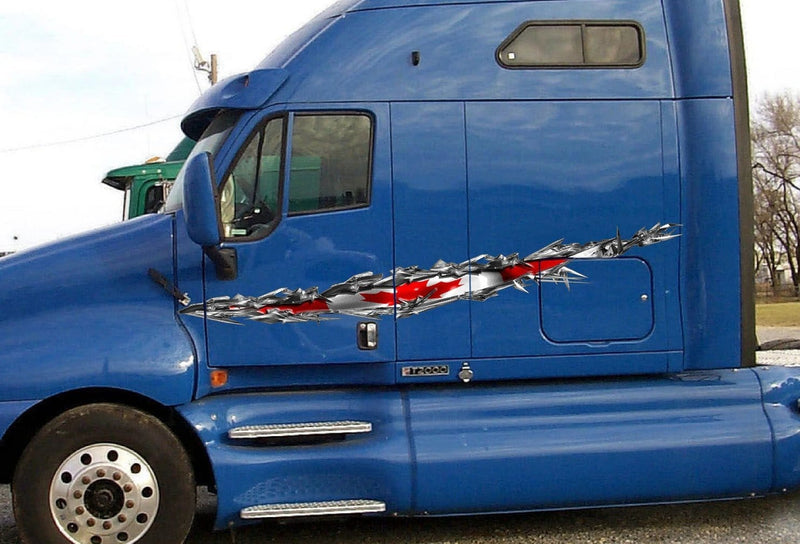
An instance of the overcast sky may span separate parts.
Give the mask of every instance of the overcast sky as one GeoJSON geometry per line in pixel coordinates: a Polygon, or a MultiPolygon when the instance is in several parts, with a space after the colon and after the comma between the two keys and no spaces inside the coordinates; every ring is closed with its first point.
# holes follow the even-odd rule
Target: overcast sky
{"type": "MultiPolygon", "coordinates": [[[[209,82],[192,69],[190,47],[196,42],[207,59],[212,51],[219,56],[221,78],[251,69],[292,31],[329,5],[334,0],[296,0],[292,2],[237,0],[156,0],[118,1],[98,0],[3,0],[0,6],[0,111],[3,120],[0,132],[0,188],[0,251],[21,249],[121,219],[123,194],[99,183],[111,168],[140,163],[155,155],[165,156],[180,139],[179,118],[209,82]],[[71,143],[44,146],[150,124],[144,128],[71,143]]],[[[742,0],[750,83],[751,102],[765,92],[800,91],[797,39],[800,10],[799,0],[742,0]]]]}

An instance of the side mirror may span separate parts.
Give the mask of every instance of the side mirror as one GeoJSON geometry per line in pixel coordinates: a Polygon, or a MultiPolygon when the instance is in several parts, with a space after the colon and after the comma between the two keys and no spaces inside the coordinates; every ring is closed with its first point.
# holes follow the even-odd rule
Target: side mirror
{"type": "Polygon", "coordinates": [[[202,153],[193,157],[184,165],[183,196],[183,208],[188,235],[194,242],[203,247],[204,252],[215,264],[217,277],[222,280],[231,280],[237,277],[237,259],[236,250],[232,248],[220,248],[221,238],[215,185],[210,154],[202,153]]]}
{"type": "Polygon", "coordinates": [[[188,234],[195,243],[204,247],[217,246],[221,243],[216,198],[216,193],[211,164],[211,156],[207,153],[200,153],[189,160],[185,165],[183,185],[183,206],[188,234]]]}

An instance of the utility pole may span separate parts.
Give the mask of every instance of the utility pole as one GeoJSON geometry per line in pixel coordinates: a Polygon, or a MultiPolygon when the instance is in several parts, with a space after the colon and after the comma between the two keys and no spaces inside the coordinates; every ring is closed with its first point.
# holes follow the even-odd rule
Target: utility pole
{"type": "Polygon", "coordinates": [[[218,68],[217,55],[212,53],[211,56],[209,78],[211,85],[215,85],[218,80],[218,68]]]}
{"type": "Polygon", "coordinates": [[[192,50],[195,60],[194,67],[196,70],[206,72],[211,85],[217,84],[218,79],[218,60],[216,54],[211,54],[211,59],[210,63],[204,59],[197,46],[193,46],[192,50]]]}

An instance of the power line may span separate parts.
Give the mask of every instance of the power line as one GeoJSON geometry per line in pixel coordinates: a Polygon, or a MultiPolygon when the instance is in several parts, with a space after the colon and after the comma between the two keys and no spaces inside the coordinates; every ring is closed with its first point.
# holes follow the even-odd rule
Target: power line
{"type": "Polygon", "coordinates": [[[196,36],[192,18],[189,9],[188,1],[184,0],[184,2],[187,18],[192,36],[194,44],[197,44],[197,38],[196,36]]]}
{"type": "Polygon", "coordinates": [[[145,128],[166,122],[175,120],[184,116],[181,114],[134,126],[115,130],[103,133],[66,140],[57,141],[45,143],[35,144],[13,148],[0,149],[0,153],[8,153],[36,149],[58,146],[81,142],[115,135],[145,128]]]}
{"type": "MultiPolygon", "coordinates": [[[[191,52],[192,48],[186,35],[186,31],[180,6],[179,0],[175,0],[175,6],[182,38],[187,51],[191,52]]],[[[188,58],[190,61],[190,69],[197,87],[198,95],[203,93],[194,64],[194,60],[191,54],[188,58]]],[[[190,15],[188,12],[188,5],[184,2],[186,12],[186,16],[189,22],[191,29],[192,36],[194,36],[194,29],[192,24],[190,15]]],[[[196,38],[194,38],[195,42],[196,44],[196,38]]]]}

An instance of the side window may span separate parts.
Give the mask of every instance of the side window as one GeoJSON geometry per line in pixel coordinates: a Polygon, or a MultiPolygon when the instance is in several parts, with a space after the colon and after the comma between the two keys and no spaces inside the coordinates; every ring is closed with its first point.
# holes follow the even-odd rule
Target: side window
{"type": "Polygon", "coordinates": [[[147,189],[145,194],[144,209],[143,213],[148,214],[157,212],[164,202],[165,198],[164,191],[164,186],[159,184],[160,185],[152,185],[147,189]]]}
{"type": "Polygon", "coordinates": [[[500,46],[497,51],[497,59],[502,66],[508,68],[634,68],[643,65],[645,57],[645,42],[643,29],[638,23],[623,21],[531,21],[516,29],[500,46]]]}
{"type": "Polygon", "coordinates": [[[361,207],[369,204],[370,192],[370,176],[372,145],[372,119],[365,114],[296,114],[292,129],[292,151],[289,181],[289,216],[361,207]]]}
{"type": "Polygon", "coordinates": [[[224,181],[220,194],[220,214],[225,238],[246,237],[256,235],[261,231],[266,230],[280,216],[280,172],[283,143],[284,118],[271,119],[263,128],[253,134],[236,160],[232,169],[224,181]]]}

